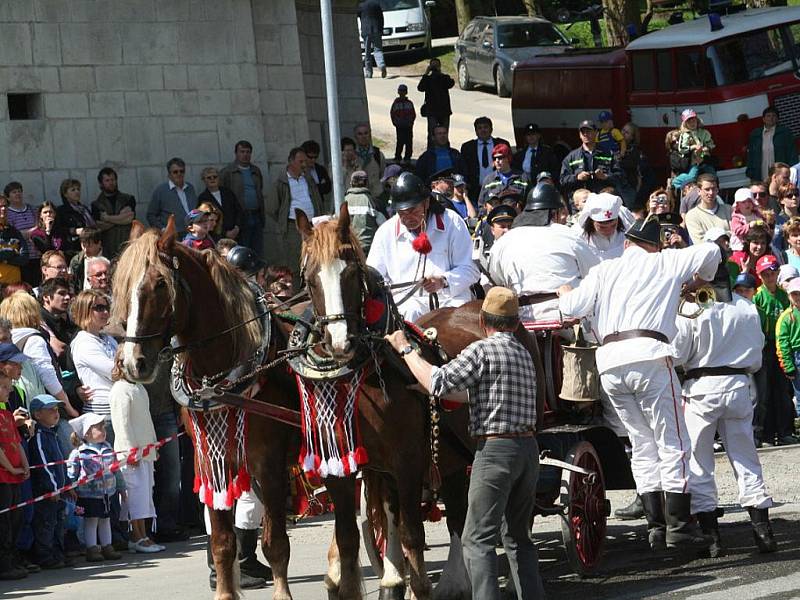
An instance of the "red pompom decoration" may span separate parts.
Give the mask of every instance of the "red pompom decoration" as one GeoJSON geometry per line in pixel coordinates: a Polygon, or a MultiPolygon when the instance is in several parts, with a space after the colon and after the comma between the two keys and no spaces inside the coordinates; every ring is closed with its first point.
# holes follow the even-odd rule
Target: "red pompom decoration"
{"type": "Polygon", "coordinates": [[[364,311],[366,323],[368,325],[372,325],[378,322],[382,318],[385,311],[385,305],[381,302],[372,298],[367,298],[364,304],[364,311]]]}
{"type": "Polygon", "coordinates": [[[362,446],[358,446],[355,451],[355,457],[356,463],[360,466],[368,463],[368,457],[366,449],[362,446]]]}
{"type": "Polygon", "coordinates": [[[413,240],[412,245],[413,249],[417,252],[421,254],[426,255],[431,252],[432,248],[429,238],[426,232],[423,231],[413,240]]]}

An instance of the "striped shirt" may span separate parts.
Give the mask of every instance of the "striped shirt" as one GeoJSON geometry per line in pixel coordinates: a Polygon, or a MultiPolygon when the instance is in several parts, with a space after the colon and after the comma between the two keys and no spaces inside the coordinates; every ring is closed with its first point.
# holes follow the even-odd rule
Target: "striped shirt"
{"type": "Polygon", "coordinates": [[[470,435],[479,436],[527,432],[535,430],[536,418],[536,377],[532,360],[526,348],[509,332],[495,332],[490,337],[472,343],[453,360],[441,367],[434,367],[431,378],[432,395],[445,396],[451,392],[468,390],[470,399],[470,435]]]}
{"type": "MultiPolygon", "coordinates": [[[[8,223],[21,232],[37,227],[38,220],[36,211],[30,205],[25,204],[22,209],[16,209],[9,205],[7,209],[7,219],[8,223]]],[[[41,257],[41,253],[36,247],[31,238],[28,242],[28,247],[30,258],[32,259],[41,257]]]]}

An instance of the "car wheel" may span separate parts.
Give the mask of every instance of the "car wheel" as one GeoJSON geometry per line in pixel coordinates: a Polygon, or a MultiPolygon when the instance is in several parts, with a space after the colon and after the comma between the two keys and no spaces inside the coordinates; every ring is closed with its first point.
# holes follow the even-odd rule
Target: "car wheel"
{"type": "Polygon", "coordinates": [[[458,65],[458,82],[460,89],[464,90],[468,90],[472,89],[472,86],[466,64],[463,60],[458,65]]]}
{"type": "Polygon", "coordinates": [[[499,97],[509,97],[511,93],[505,80],[502,68],[498,67],[495,67],[495,82],[496,92],[499,97]]]}

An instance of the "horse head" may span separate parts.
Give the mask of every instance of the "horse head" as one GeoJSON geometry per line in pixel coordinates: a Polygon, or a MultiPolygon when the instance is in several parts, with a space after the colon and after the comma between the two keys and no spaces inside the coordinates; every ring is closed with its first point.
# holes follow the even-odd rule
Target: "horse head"
{"type": "Polygon", "coordinates": [[[296,224],[303,239],[302,272],[308,290],[315,321],[323,333],[323,347],[337,362],[347,362],[355,355],[358,339],[364,332],[364,303],[368,293],[365,261],[362,249],[350,226],[350,217],[346,202],[341,208],[337,219],[313,227],[301,209],[296,211],[296,224]]]}
{"type": "Polygon", "coordinates": [[[146,383],[154,379],[158,363],[159,353],[170,344],[170,338],[183,324],[183,318],[176,309],[176,304],[181,301],[177,283],[180,261],[174,219],[171,215],[163,232],[152,230],[146,231],[141,223],[134,222],[127,246],[120,257],[114,276],[114,318],[125,327],[126,332],[123,350],[123,365],[130,380],[146,383]]]}

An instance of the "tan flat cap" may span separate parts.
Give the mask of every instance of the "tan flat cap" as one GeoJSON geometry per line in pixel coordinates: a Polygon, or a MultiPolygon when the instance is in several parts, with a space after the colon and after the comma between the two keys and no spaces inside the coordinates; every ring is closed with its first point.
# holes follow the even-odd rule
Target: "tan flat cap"
{"type": "Polygon", "coordinates": [[[517,317],[519,312],[519,304],[517,296],[509,289],[501,286],[497,286],[491,288],[487,293],[482,305],[482,311],[488,314],[504,317],[517,317]]]}

